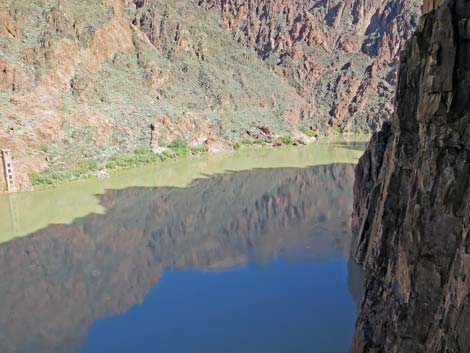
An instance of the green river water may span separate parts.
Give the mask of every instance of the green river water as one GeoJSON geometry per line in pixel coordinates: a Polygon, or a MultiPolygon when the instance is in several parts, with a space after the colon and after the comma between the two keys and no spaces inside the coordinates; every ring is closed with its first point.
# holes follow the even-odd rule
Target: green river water
{"type": "Polygon", "coordinates": [[[369,135],[358,135],[324,140],[312,145],[299,147],[269,148],[261,148],[245,149],[240,151],[206,155],[148,166],[143,168],[130,170],[101,180],[95,179],[61,185],[55,188],[27,193],[20,193],[8,195],[0,195],[0,213],[3,219],[0,225],[0,243],[6,242],[14,238],[24,236],[52,224],[69,224],[78,218],[94,213],[102,214],[105,210],[100,204],[98,195],[102,195],[107,189],[122,189],[133,186],[144,187],[187,187],[193,180],[221,173],[248,170],[260,168],[281,168],[292,167],[299,168],[337,163],[356,163],[362,152],[369,135]]]}

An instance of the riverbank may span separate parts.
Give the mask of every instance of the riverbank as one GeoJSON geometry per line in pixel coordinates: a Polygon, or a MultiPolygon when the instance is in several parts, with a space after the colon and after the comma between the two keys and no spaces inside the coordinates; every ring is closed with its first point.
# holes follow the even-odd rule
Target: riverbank
{"type": "MultiPolygon", "coordinates": [[[[68,183],[86,179],[101,178],[105,178],[119,173],[126,170],[157,164],[164,162],[202,155],[208,153],[209,149],[206,145],[196,146],[190,146],[186,140],[181,139],[177,139],[157,153],[152,153],[147,148],[143,147],[136,148],[133,154],[119,154],[107,161],[98,161],[94,159],[85,159],[68,167],[60,169],[49,169],[39,172],[32,172],[28,174],[32,185],[35,190],[45,189],[68,183]]],[[[268,147],[277,148],[285,146],[294,146],[307,145],[322,140],[337,139],[344,135],[336,135],[328,137],[318,137],[314,131],[308,130],[303,132],[301,136],[291,136],[287,135],[274,137],[267,136],[251,138],[245,138],[225,146],[227,151],[233,150],[235,151],[246,148],[261,147],[268,147]]],[[[354,136],[363,136],[361,135],[351,135],[354,136]]]]}
{"type": "Polygon", "coordinates": [[[103,213],[104,209],[101,203],[101,197],[107,190],[134,187],[188,187],[194,180],[216,174],[262,168],[303,168],[309,166],[337,163],[356,163],[362,152],[368,139],[365,134],[364,135],[340,136],[333,139],[321,139],[317,143],[306,146],[287,146],[280,148],[242,148],[238,151],[215,153],[207,153],[177,160],[171,160],[155,165],[148,165],[140,168],[125,170],[103,179],[92,178],[32,192],[0,195],[0,214],[5,216],[0,225],[0,243],[11,240],[16,237],[27,235],[50,224],[67,224],[78,218],[83,217],[91,213],[103,213]]]}

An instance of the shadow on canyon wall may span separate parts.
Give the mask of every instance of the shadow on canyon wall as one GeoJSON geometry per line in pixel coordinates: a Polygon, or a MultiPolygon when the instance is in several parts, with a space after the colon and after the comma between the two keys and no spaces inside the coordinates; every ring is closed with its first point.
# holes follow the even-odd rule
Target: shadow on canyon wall
{"type": "MultiPolygon", "coordinates": [[[[313,259],[334,256],[348,259],[351,241],[350,226],[354,169],[353,164],[333,164],[306,168],[263,169],[223,174],[196,180],[187,188],[162,187],[158,188],[135,187],[122,190],[110,190],[101,196],[101,202],[106,211],[103,215],[93,214],[67,225],[53,225],[25,237],[0,245],[0,351],[4,353],[73,353],[83,343],[90,325],[99,318],[124,312],[136,304],[141,303],[148,292],[157,283],[164,269],[201,269],[222,270],[251,261],[266,262],[280,254],[287,256],[301,250],[303,256],[313,259]]],[[[349,287],[356,302],[361,294],[359,282],[360,271],[350,262],[349,287]]]]}

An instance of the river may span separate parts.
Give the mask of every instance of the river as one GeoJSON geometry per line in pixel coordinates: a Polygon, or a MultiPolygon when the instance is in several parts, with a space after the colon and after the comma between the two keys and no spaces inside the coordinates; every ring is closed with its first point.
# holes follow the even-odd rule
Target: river
{"type": "Polygon", "coordinates": [[[36,192],[0,196],[0,353],[90,353],[94,352],[225,353],[346,353],[353,333],[357,305],[361,294],[361,271],[349,260],[350,224],[355,164],[366,144],[358,139],[339,139],[302,147],[249,149],[233,153],[210,155],[151,166],[101,180],[91,180],[36,192]]]}

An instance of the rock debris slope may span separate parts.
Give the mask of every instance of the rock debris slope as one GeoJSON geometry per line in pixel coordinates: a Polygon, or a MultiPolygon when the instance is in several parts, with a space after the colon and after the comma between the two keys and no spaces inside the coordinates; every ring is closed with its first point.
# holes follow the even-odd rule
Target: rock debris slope
{"type": "Polygon", "coordinates": [[[22,189],[27,188],[27,172],[47,168],[58,169],[82,159],[91,158],[106,160],[119,153],[132,153],[136,147],[150,146],[150,125],[154,124],[158,133],[158,143],[164,146],[178,137],[183,137],[192,145],[201,145],[211,137],[228,141],[236,139],[249,130],[265,124],[281,135],[314,124],[313,107],[286,82],[282,80],[266,66],[254,51],[237,43],[216,18],[190,0],[82,0],[78,1],[66,0],[7,0],[0,3],[0,146],[10,148],[15,156],[22,189]]]}

